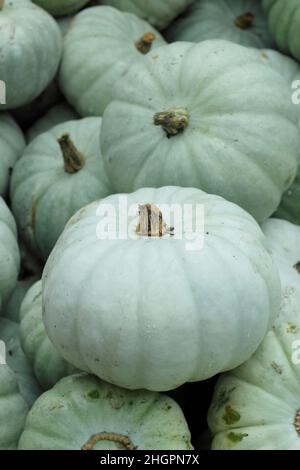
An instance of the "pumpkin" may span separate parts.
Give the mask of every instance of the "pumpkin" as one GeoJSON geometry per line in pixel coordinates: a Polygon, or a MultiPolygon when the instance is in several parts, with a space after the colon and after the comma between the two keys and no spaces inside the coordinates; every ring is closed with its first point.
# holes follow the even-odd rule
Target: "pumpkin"
{"type": "Polygon", "coordinates": [[[212,449],[261,450],[300,450],[300,410],[299,406],[300,386],[299,350],[300,334],[300,228],[282,220],[270,219],[264,223],[262,227],[273,255],[279,268],[282,285],[282,302],[280,315],[276,320],[273,329],[269,332],[261,345],[251,359],[238,368],[222,376],[218,381],[208,416],[209,425],[214,435],[212,449]]]}
{"type": "Polygon", "coordinates": [[[89,0],[32,0],[38,5],[46,10],[51,14],[55,16],[62,16],[74,13],[77,11],[89,2],[89,0]]]}
{"type": "Polygon", "coordinates": [[[270,67],[266,67],[257,56],[257,52],[229,42],[218,40],[210,40],[198,44],[176,43],[161,47],[159,51],[150,53],[144,61],[135,64],[120,83],[116,85],[113,100],[104,112],[101,139],[101,145],[107,171],[115,192],[127,192],[146,186],[177,185],[187,187],[192,186],[213,194],[217,194],[243,207],[259,221],[263,221],[275,211],[283,193],[292,183],[296,175],[300,147],[297,108],[291,104],[290,92],[285,86],[284,79],[270,67]]]}
{"type": "Polygon", "coordinates": [[[171,41],[185,41],[198,42],[209,39],[222,39],[231,41],[245,46],[261,48],[273,46],[273,41],[268,31],[266,17],[262,9],[260,0],[196,0],[190,7],[187,12],[170,26],[166,33],[166,37],[171,41]]]}
{"type": "Polygon", "coordinates": [[[0,195],[5,196],[7,191],[11,172],[17,160],[21,155],[25,147],[25,142],[22,131],[11,116],[6,113],[0,113],[0,147],[1,151],[0,156],[0,195]]]}
{"type": "Polygon", "coordinates": [[[20,256],[17,241],[17,233],[15,221],[10,211],[2,198],[0,196],[0,264],[1,268],[0,275],[0,313],[3,304],[8,299],[16,284],[20,265],[20,256]]]}
{"type": "Polygon", "coordinates": [[[0,365],[0,450],[12,450],[17,448],[19,438],[24,427],[25,421],[28,411],[28,406],[19,392],[18,385],[14,374],[10,368],[6,365],[0,365]]]}
{"type": "Polygon", "coordinates": [[[70,28],[64,38],[64,49],[60,74],[60,84],[65,95],[68,100],[82,116],[89,116],[102,115],[105,108],[111,99],[113,85],[128,71],[135,62],[144,60],[150,49],[166,44],[161,35],[149,24],[132,14],[120,12],[113,8],[101,6],[86,9],[78,14],[74,19],[70,28]]]}
{"type": "Polygon", "coordinates": [[[42,9],[27,0],[0,0],[0,38],[1,46],[0,75],[1,79],[6,85],[6,104],[0,104],[0,109],[13,109],[28,103],[39,95],[53,79],[58,67],[62,50],[62,40],[60,32],[55,20],[42,9]]]}
{"type": "Polygon", "coordinates": [[[64,103],[60,103],[56,105],[52,108],[40,119],[28,130],[27,135],[27,141],[30,142],[36,138],[39,135],[50,130],[53,127],[61,123],[77,119],[78,115],[66,102],[64,103]]]}
{"type": "Polygon", "coordinates": [[[143,388],[158,391],[170,390],[188,381],[204,380],[223,370],[232,368],[246,360],[256,349],[273,322],[276,313],[280,288],[276,269],[265,247],[265,241],[260,229],[253,218],[236,205],[193,188],[166,187],[159,189],[142,189],[130,195],[114,195],[85,207],[70,220],[50,256],[43,272],[43,318],[48,336],[66,360],[82,370],[93,373],[104,380],[129,389],[143,388]],[[169,214],[163,207],[178,208],[179,213],[169,214]],[[198,214],[195,222],[194,213],[201,205],[205,215],[198,214]],[[205,234],[201,228],[201,220],[205,220],[205,234]],[[196,241],[190,247],[187,239],[196,241]]]}
{"type": "Polygon", "coordinates": [[[165,27],[189,5],[194,1],[192,0],[163,0],[165,1],[157,0],[146,1],[144,0],[98,0],[98,3],[109,5],[118,9],[132,13],[140,17],[161,29],[165,27]]]}
{"type": "Polygon", "coordinates": [[[192,449],[189,430],[183,414],[177,403],[167,396],[141,390],[137,391],[127,391],[101,381],[95,377],[82,373],[64,378],[50,390],[44,393],[36,402],[28,415],[24,431],[19,442],[18,450],[119,450],[188,450],[192,449]]]}
{"type": "Polygon", "coordinates": [[[65,122],[40,135],[32,141],[15,167],[11,183],[11,196],[13,212],[16,218],[20,234],[32,252],[45,261],[69,218],[79,209],[88,203],[98,198],[104,197],[110,193],[109,184],[105,173],[99,146],[99,139],[101,119],[97,117],[65,122]]]}
{"type": "Polygon", "coordinates": [[[41,394],[41,390],[35,378],[33,370],[24,354],[20,343],[19,332],[19,325],[15,322],[4,318],[0,318],[0,340],[4,341],[6,348],[6,359],[8,366],[12,369],[15,374],[21,394],[30,407],[33,404],[37,397],[41,394]]]}
{"type": "Polygon", "coordinates": [[[49,339],[46,333],[42,318],[42,288],[41,281],[37,281],[28,291],[22,303],[20,314],[21,318],[20,331],[20,336],[22,347],[26,356],[30,362],[34,370],[35,375],[40,384],[43,389],[49,389],[62,378],[75,372],[75,368],[66,362],[57,351],[49,339]]]}
{"type": "Polygon", "coordinates": [[[284,52],[289,53],[299,60],[300,60],[300,38],[299,34],[300,24],[300,5],[298,0],[263,0],[262,4],[268,16],[269,29],[274,38],[275,39],[280,50],[284,52]]]}

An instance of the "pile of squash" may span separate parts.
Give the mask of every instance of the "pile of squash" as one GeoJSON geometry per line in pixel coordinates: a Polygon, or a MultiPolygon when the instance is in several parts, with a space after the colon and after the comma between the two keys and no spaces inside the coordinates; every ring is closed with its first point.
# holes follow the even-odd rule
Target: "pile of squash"
{"type": "Polygon", "coordinates": [[[213,449],[300,449],[300,0],[0,0],[0,449],[164,450],[213,449]]]}

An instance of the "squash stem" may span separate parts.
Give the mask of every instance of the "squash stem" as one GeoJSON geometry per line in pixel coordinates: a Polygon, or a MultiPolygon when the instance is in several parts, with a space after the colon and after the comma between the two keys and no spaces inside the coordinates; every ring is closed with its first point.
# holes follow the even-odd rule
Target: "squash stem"
{"type": "Polygon", "coordinates": [[[298,410],[297,414],[296,412],[295,423],[295,427],[298,434],[300,437],[300,410],[298,410]]]}
{"type": "Polygon", "coordinates": [[[167,234],[172,234],[175,228],[169,228],[164,221],[162,213],[156,205],[147,203],[149,204],[139,205],[139,222],[136,229],[136,233],[141,236],[152,237],[161,237],[167,234]]]}
{"type": "Polygon", "coordinates": [[[126,436],[120,434],[104,432],[102,432],[94,435],[90,437],[88,441],[83,445],[82,450],[94,450],[94,447],[98,442],[103,441],[108,441],[115,442],[120,444],[127,450],[134,450],[137,448],[136,447],[129,438],[130,437],[126,436]]]}
{"type": "Polygon", "coordinates": [[[150,52],[153,43],[156,38],[155,34],[151,32],[146,32],[135,44],[135,46],[138,51],[145,55],[146,54],[150,52]]]}
{"type": "Polygon", "coordinates": [[[154,116],[154,125],[158,126],[162,126],[162,127],[166,133],[168,138],[176,135],[184,131],[188,127],[189,123],[189,116],[187,110],[183,108],[177,107],[179,108],[171,108],[167,111],[156,113],[154,116]]]}
{"type": "Polygon", "coordinates": [[[76,147],[71,139],[69,134],[63,134],[58,140],[62,153],[64,161],[64,167],[66,172],[72,174],[77,172],[82,169],[85,163],[84,156],[79,151],[76,147]]]}
{"type": "Polygon", "coordinates": [[[238,27],[243,30],[245,30],[251,27],[253,23],[255,16],[251,12],[247,12],[239,16],[235,19],[234,24],[238,27]]]}

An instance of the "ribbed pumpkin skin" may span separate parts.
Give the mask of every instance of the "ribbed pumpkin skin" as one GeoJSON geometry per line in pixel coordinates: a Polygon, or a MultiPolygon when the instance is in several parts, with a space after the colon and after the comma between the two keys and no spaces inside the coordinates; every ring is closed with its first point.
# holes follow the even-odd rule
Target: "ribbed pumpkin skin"
{"type": "Polygon", "coordinates": [[[46,260],[60,234],[69,218],[80,208],[96,199],[107,196],[110,192],[109,183],[106,176],[99,147],[99,138],[101,123],[101,118],[87,118],[76,121],[70,121],[57,125],[49,131],[38,136],[26,149],[14,170],[11,183],[11,196],[13,212],[16,218],[20,233],[33,253],[41,259],[46,260]],[[68,133],[79,151],[84,155],[85,165],[75,173],[69,173],[65,171],[63,156],[57,140],[66,133],[68,133]]]}
{"type": "Polygon", "coordinates": [[[7,109],[13,109],[26,104],[35,99],[44,90],[54,77],[60,61],[62,49],[62,38],[58,27],[54,19],[42,9],[27,0],[6,0],[3,8],[0,12],[0,40],[1,46],[0,69],[0,77],[6,84],[6,104],[0,104],[0,110],[7,109]]]}
{"type": "Polygon", "coordinates": [[[259,221],[263,221],[273,213],[279,205],[282,194],[291,184],[296,175],[300,148],[297,107],[292,105],[290,90],[284,88],[284,80],[277,72],[266,66],[257,57],[257,52],[226,41],[212,40],[197,44],[185,43],[176,43],[160,48],[159,52],[150,53],[143,62],[135,64],[119,84],[115,87],[113,100],[105,110],[101,135],[101,146],[108,174],[116,192],[129,192],[142,187],[172,185],[199,188],[209,193],[217,194],[243,207],[259,221]],[[184,108],[188,115],[189,123],[183,132],[169,138],[162,126],[154,125],[155,115],[176,107],[184,108]]]}
{"type": "Polygon", "coordinates": [[[74,13],[89,2],[89,0],[32,0],[39,6],[46,10],[51,14],[55,16],[62,16],[74,13]]]}
{"type": "MultiPolygon", "coordinates": [[[[188,450],[192,449],[189,430],[181,409],[173,400],[166,396],[144,391],[130,392],[105,383],[95,377],[85,374],[78,374],[63,379],[49,391],[43,394],[35,404],[31,410],[18,446],[19,450],[25,449],[54,450],[81,450],[85,443],[94,435],[105,432],[127,436],[138,450],[188,450]]],[[[108,440],[103,440],[94,446],[94,450],[125,450],[124,446],[108,440]]]]}
{"type": "MultiPolygon", "coordinates": [[[[94,374],[109,382],[131,389],[143,388],[160,391],[173,389],[188,381],[204,380],[223,370],[228,370],[246,360],[255,350],[272,324],[277,312],[280,290],[276,269],[264,246],[265,240],[255,220],[239,207],[216,196],[208,195],[197,189],[168,187],[157,189],[142,189],[125,197],[129,209],[133,204],[136,209],[129,219],[129,236],[124,238],[124,229],[118,226],[109,230],[113,238],[103,240],[96,235],[100,223],[105,225],[106,217],[104,207],[114,207],[117,221],[125,215],[119,208],[119,195],[114,195],[83,208],[70,220],[50,256],[43,272],[43,319],[49,337],[65,359],[80,369],[94,374]],[[204,205],[205,229],[203,249],[187,250],[185,238],[133,237],[137,226],[137,205],[146,203],[176,205],[183,209],[185,203],[192,205],[194,213],[196,204],[204,205]]],[[[165,220],[180,235],[180,221],[165,220]]],[[[191,227],[193,214],[187,215],[186,227],[191,227]]]]}
{"type": "Polygon", "coordinates": [[[209,39],[222,39],[234,42],[244,46],[261,48],[272,47],[274,42],[269,33],[268,30],[266,17],[262,9],[260,0],[196,0],[182,17],[179,17],[169,28],[166,32],[166,37],[170,42],[179,41],[185,41],[198,42],[209,39]],[[249,12],[255,15],[252,24],[247,28],[242,29],[235,24],[235,20],[242,15],[249,12]]]}
{"type": "Polygon", "coordinates": [[[217,384],[208,416],[209,425],[214,435],[212,448],[216,450],[300,450],[300,433],[296,429],[296,414],[300,420],[300,408],[299,404],[300,388],[299,348],[296,343],[300,341],[300,275],[295,266],[300,260],[300,228],[285,221],[270,219],[263,224],[262,228],[267,238],[267,242],[279,269],[282,286],[282,300],[280,316],[276,319],[275,324],[251,359],[240,367],[221,377],[217,384]]]}
{"type": "Polygon", "coordinates": [[[0,196],[5,196],[7,193],[10,175],[17,160],[21,155],[25,147],[25,140],[22,131],[12,117],[7,113],[1,113],[0,116],[0,196]]]}
{"type": "Polygon", "coordinates": [[[271,33],[276,41],[279,49],[294,56],[296,59],[300,60],[300,37],[299,33],[300,27],[300,5],[298,0],[263,0],[262,3],[268,17],[269,28],[271,33]]]}
{"type": "Polygon", "coordinates": [[[75,368],[66,362],[61,356],[50,341],[46,333],[42,318],[42,288],[41,281],[38,281],[29,289],[22,303],[20,313],[21,320],[20,327],[20,338],[23,350],[26,356],[30,362],[34,370],[35,375],[43,389],[48,389],[55,385],[60,379],[75,372],[75,368]]]}
{"type": "Polygon", "coordinates": [[[112,6],[123,11],[129,12],[134,14],[147,21],[160,29],[165,27],[189,5],[194,1],[192,0],[152,0],[148,1],[142,0],[98,0],[99,3],[112,6]]]}
{"type": "Polygon", "coordinates": [[[62,89],[68,100],[82,116],[101,116],[111,99],[113,85],[127,72],[136,61],[143,61],[146,56],[136,49],[135,44],[145,33],[152,32],[156,37],[152,45],[153,49],[166,43],[161,35],[149,24],[132,14],[120,12],[113,8],[100,6],[87,9],[79,13],[74,19],[71,27],[67,32],[64,39],[64,49],[62,63],[60,71],[60,81],[62,89]]]}
{"type": "Polygon", "coordinates": [[[19,438],[24,428],[25,421],[28,411],[28,407],[22,396],[20,394],[15,376],[11,369],[6,365],[0,365],[0,450],[13,450],[17,448],[19,438]]]}

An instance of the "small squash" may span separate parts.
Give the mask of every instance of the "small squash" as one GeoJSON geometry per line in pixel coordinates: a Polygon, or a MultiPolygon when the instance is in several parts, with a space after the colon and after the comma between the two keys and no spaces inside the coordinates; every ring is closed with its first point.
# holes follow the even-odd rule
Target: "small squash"
{"type": "Polygon", "coordinates": [[[61,16],[68,15],[77,11],[89,2],[89,0],[33,0],[33,2],[40,6],[51,14],[55,16],[61,16]]]}
{"type": "Polygon", "coordinates": [[[166,391],[177,387],[186,382],[203,380],[243,362],[254,352],[272,324],[277,312],[280,289],[277,271],[265,247],[265,240],[255,220],[238,206],[193,188],[166,187],[158,189],[142,189],[130,195],[114,195],[85,207],[70,220],[50,256],[43,272],[43,318],[48,336],[65,359],[80,369],[94,374],[107,381],[129,389],[144,388],[157,391],[166,391]],[[195,212],[200,205],[205,214],[198,215],[195,223],[195,212]],[[201,228],[201,220],[205,220],[205,233],[201,228]],[[191,247],[187,243],[187,239],[197,242],[191,247]],[[169,214],[169,209],[175,207],[178,211],[169,214]],[[159,210],[158,204],[168,210],[159,210]],[[204,245],[197,243],[198,236],[204,245]]]}
{"type": "Polygon", "coordinates": [[[92,376],[83,373],[67,377],[58,382],[51,390],[44,393],[35,403],[28,416],[23,434],[20,439],[18,449],[23,450],[138,450],[191,450],[190,433],[183,414],[177,403],[167,396],[141,390],[134,392],[124,390],[112,385],[107,384],[92,376]]]}
{"type": "Polygon", "coordinates": [[[164,38],[151,25],[131,14],[121,12],[113,8],[102,6],[86,9],[78,14],[74,19],[70,28],[64,38],[64,49],[60,75],[60,82],[63,91],[68,100],[82,116],[101,116],[105,108],[111,99],[113,86],[116,81],[120,80],[135,62],[143,61],[148,52],[152,49],[165,44],[164,38]]]}
{"type": "Polygon", "coordinates": [[[110,187],[105,172],[99,145],[99,139],[101,124],[101,118],[91,118],[74,121],[70,121],[57,125],[49,131],[38,136],[26,149],[14,170],[11,183],[11,192],[12,208],[18,224],[20,234],[34,254],[45,261],[69,218],[80,208],[92,201],[110,194],[110,187]]]}
{"type": "Polygon", "coordinates": [[[24,428],[26,418],[28,411],[28,406],[19,391],[18,385],[13,371],[6,365],[0,365],[0,450],[12,450],[16,449],[21,434],[24,428]]]}
{"type": "Polygon", "coordinates": [[[13,109],[31,102],[44,90],[54,77],[60,61],[62,49],[62,36],[54,19],[42,9],[27,0],[0,0],[0,40],[1,44],[0,75],[1,79],[6,85],[6,104],[0,104],[0,109],[13,109]]]}

